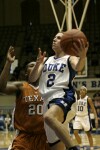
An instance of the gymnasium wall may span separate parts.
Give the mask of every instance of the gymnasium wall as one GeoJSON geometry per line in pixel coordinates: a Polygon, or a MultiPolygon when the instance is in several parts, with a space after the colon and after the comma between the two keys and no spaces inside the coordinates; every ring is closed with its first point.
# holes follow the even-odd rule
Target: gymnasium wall
{"type": "Polygon", "coordinates": [[[4,111],[3,112],[3,114],[5,114],[9,112],[10,113],[12,113],[13,110],[15,105],[15,96],[13,95],[0,95],[0,110],[4,111]]]}
{"type": "MultiPolygon", "coordinates": [[[[55,23],[55,19],[52,10],[49,0],[32,0],[28,1],[24,0],[0,0],[0,26],[18,25],[27,24],[31,22],[34,23],[38,22],[36,20],[42,24],[51,23],[55,23]]],[[[59,16],[59,21],[61,21],[64,13],[64,6],[60,3],[62,2],[58,2],[55,4],[55,8],[57,12],[58,18],[59,16]]]]}
{"type": "Polygon", "coordinates": [[[10,25],[21,25],[21,13],[20,0],[0,0],[0,26],[4,26],[3,25],[5,26],[10,25]]]}

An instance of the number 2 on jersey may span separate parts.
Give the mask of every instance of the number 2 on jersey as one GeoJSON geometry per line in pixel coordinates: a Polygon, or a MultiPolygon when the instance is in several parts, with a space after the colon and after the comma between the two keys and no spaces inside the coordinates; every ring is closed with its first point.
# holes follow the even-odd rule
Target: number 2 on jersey
{"type": "Polygon", "coordinates": [[[56,76],[55,74],[49,74],[48,77],[47,83],[47,87],[50,87],[54,85],[54,81],[56,76]]]}

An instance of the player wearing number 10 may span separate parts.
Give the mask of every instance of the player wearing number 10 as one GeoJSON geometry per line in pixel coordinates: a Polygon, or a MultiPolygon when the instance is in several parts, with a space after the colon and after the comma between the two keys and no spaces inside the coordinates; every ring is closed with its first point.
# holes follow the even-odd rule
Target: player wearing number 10
{"type": "Polygon", "coordinates": [[[90,145],[90,149],[93,150],[93,141],[91,133],[91,130],[90,132],[92,125],[91,127],[90,114],[90,107],[93,113],[94,113],[95,119],[95,125],[97,129],[98,125],[98,120],[95,108],[94,107],[92,100],[88,95],[87,97],[87,88],[84,86],[83,85],[80,89],[80,99],[78,99],[76,103],[77,107],[77,109],[75,119],[73,126],[74,132],[74,134],[78,143],[81,145],[82,145],[80,136],[78,134],[79,130],[83,130],[82,129],[86,132],[90,145]]]}
{"type": "MultiPolygon", "coordinates": [[[[14,52],[14,48],[12,47],[10,47],[8,51],[6,64],[5,65],[3,70],[1,74],[0,80],[0,84],[1,86],[0,91],[4,92],[8,94],[16,93],[15,109],[14,114],[14,126],[17,131],[18,131],[18,135],[16,137],[13,141],[11,146],[10,146],[9,150],[49,150],[49,146],[47,143],[47,139],[45,133],[44,127],[43,112],[43,101],[39,93],[38,88],[38,84],[36,81],[34,84],[30,84],[27,82],[22,82],[18,81],[9,83],[7,85],[7,81],[10,69],[11,64],[15,59],[14,52]]],[[[27,72],[26,71],[27,78],[29,74],[31,69],[34,67],[35,63],[36,62],[32,62],[28,64],[26,68],[27,72]]]]}

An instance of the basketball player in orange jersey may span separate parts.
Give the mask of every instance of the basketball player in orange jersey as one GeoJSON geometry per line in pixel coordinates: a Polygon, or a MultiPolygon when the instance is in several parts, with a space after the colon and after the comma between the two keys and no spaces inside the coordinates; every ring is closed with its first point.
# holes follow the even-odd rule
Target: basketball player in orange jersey
{"type": "Polygon", "coordinates": [[[95,149],[93,147],[93,141],[91,133],[91,129],[92,125],[91,127],[90,112],[90,107],[93,113],[94,113],[95,119],[95,125],[97,129],[98,127],[98,119],[95,108],[93,104],[92,99],[88,96],[87,95],[87,88],[84,86],[83,85],[80,89],[80,99],[78,99],[76,103],[77,109],[75,119],[73,126],[74,132],[74,136],[75,134],[76,139],[81,146],[82,144],[81,139],[79,135],[78,134],[79,130],[84,130],[86,133],[90,144],[90,148],[91,150],[95,149]]]}
{"type": "Polygon", "coordinates": [[[46,52],[42,53],[40,49],[36,64],[34,68],[30,74],[29,78],[31,82],[35,82],[39,77],[39,89],[44,101],[44,116],[45,128],[48,141],[51,145],[55,145],[55,150],[59,147],[57,144],[59,141],[63,141],[63,142],[68,150],[78,150],[78,149],[75,145],[71,139],[68,131],[65,127],[63,123],[64,122],[68,112],[70,111],[72,105],[75,101],[75,91],[73,85],[73,80],[77,72],[82,70],[85,64],[85,60],[88,48],[88,41],[87,43],[87,47],[85,47],[84,41],[80,39],[78,41],[78,47],[74,42],[73,44],[77,53],[79,57],[67,55],[62,50],[60,43],[62,37],[64,33],[60,33],[62,32],[56,34],[53,40],[52,47],[55,53],[55,55],[50,57],[46,60],[45,61],[46,52]]]}
{"type": "MultiPolygon", "coordinates": [[[[36,81],[34,84],[30,84],[27,82],[21,82],[19,81],[8,83],[7,82],[10,70],[11,65],[14,61],[15,60],[14,49],[13,47],[10,47],[7,54],[7,58],[6,63],[3,70],[1,74],[0,82],[1,86],[0,91],[9,94],[16,93],[16,101],[14,115],[14,126],[18,133],[12,143],[9,149],[10,150],[49,150],[49,146],[47,143],[47,139],[45,134],[43,116],[42,117],[43,111],[43,101],[39,93],[38,88],[38,84],[36,81]]],[[[35,62],[32,62],[27,65],[27,78],[29,74],[31,69],[34,67],[35,62]]]]}

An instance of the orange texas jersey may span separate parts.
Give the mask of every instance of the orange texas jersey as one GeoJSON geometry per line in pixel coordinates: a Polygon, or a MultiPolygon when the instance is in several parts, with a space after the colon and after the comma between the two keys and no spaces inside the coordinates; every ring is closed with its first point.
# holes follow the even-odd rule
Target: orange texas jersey
{"type": "Polygon", "coordinates": [[[15,129],[19,129],[18,130],[27,132],[32,133],[37,133],[35,134],[42,132],[44,132],[44,128],[43,115],[42,117],[43,113],[43,101],[39,93],[38,88],[35,87],[31,85],[26,82],[24,83],[23,84],[23,89],[21,93],[17,99],[16,97],[16,103],[14,115],[14,125],[15,129]]]}

